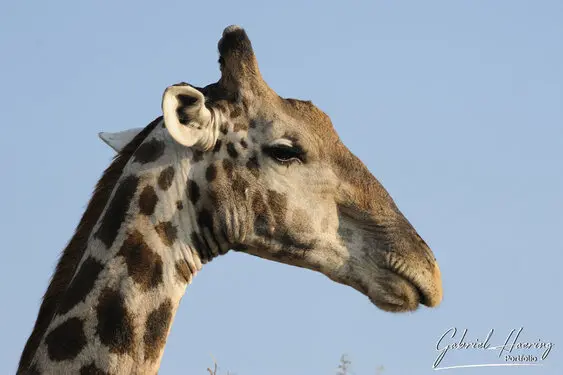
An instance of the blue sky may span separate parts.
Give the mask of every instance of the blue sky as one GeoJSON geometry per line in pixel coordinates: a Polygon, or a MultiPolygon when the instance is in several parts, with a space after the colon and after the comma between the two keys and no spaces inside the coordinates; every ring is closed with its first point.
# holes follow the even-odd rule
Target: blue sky
{"type": "MultiPolygon", "coordinates": [[[[222,370],[242,375],[333,374],[341,354],[348,352],[354,375],[374,374],[377,366],[384,365],[384,375],[431,374],[438,340],[448,328],[468,329],[468,339],[483,338],[494,328],[494,344],[501,345],[511,329],[525,327],[520,339],[550,341],[555,344],[543,367],[449,370],[442,373],[485,374],[563,374],[563,327],[561,317],[563,198],[563,1],[465,1],[275,2],[110,2],[3,2],[0,6],[0,110],[4,130],[0,142],[3,175],[1,228],[3,237],[0,283],[0,374],[13,373],[60,251],[70,238],[98,178],[114,153],[96,137],[97,132],[144,126],[160,114],[160,97],[166,86],[183,80],[201,86],[218,80],[216,44],[225,26],[235,23],[245,27],[253,43],[264,78],[282,96],[309,99],[329,114],[344,142],[376,175],[434,252],[442,268],[445,296],[441,307],[398,315],[378,311],[363,295],[315,273],[231,252],[207,265],[190,286],[178,312],[163,359],[161,374],[203,374],[215,357],[222,370]]],[[[448,354],[442,365],[495,362],[496,356],[484,351],[469,350],[448,354]]]]}

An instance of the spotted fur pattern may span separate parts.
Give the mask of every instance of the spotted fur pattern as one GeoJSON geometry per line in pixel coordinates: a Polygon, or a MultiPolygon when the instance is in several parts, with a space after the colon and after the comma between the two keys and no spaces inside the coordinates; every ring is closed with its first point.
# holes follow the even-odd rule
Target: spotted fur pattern
{"type": "Polygon", "coordinates": [[[280,98],[262,81],[248,38],[241,28],[228,28],[219,44],[222,79],[217,83],[197,90],[184,83],[174,86],[176,108],[170,113],[163,109],[166,120],[156,119],[127,145],[102,177],[75,235],[64,252],[44,299],[36,324],[23,352],[18,373],[44,374],[61,373],[99,374],[155,374],[158,370],[167,337],[177,308],[186,287],[204,264],[232,249],[276,261],[321,272],[333,280],[353,287],[367,296],[378,306],[389,311],[414,310],[421,302],[433,307],[442,299],[439,271],[431,251],[397,208],[385,190],[366,168],[341,142],[327,116],[310,102],[280,98]],[[204,140],[200,148],[197,142],[199,135],[204,140]],[[181,139],[183,133],[194,138],[181,139]]]}
{"type": "Polygon", "coordinates": [[[247,214],[256,216],[250,223],[252,236],[263,237],[264,242],[276,235],[269,227],[292,221],[307,230],[308,215],[302,210],[288,216],[288,202],[285,194],[269,189],[261,189],[259,151],[258,146],[248,135],[243,112],[223,101],[215,105],[226,114],[221,138],[211,152],[199,156],[191,149],[179,166],[172,164],[175,148],[164,127],[156,126],[137,149],[124,169],[109,202],[93,232],[77,271],[37,351],[32,364],[38,372],[49,371],[94,373],[101,368],[109,374],[157,370],[167,334],[175,311],[185,287],[206,262],[238,245],[241,229],[221,215],[243,200],[249,202],[247,214]],[[184,220],[193,219],[192,232],[187,235],[180,235],[179,228],[184,220]]]}

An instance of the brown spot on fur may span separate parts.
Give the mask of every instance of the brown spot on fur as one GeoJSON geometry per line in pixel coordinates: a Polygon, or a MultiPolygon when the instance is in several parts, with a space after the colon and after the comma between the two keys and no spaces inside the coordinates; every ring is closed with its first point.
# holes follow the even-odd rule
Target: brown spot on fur
{"type": "Polygon", "coordinates": [[[92,257],[88,257],[81,266],[65,294],[61,302],[58,312],[61,315],[66,313],[79,303],[85,300],[87,296],[92,289],[99,274],[103,268],[102,264],[93,258],[92,257]]]}
{"type": "Polygon", "coordinates": [[[221,124],[220,125],[220,129],[221,133],[225,135],[227,134],[229,130],[229,126],[228,122],[226,122],[221,124]]]}
{"type": "Polygon", "coordinates": [[[93,194],[72,238],[62,253],[51,281],[44,295],[33,330],[24,347],[18,367],[18,372],[28,369],[31,361],[58,307],[71,279],[74,275],[86,248],[86,244],[94,227],[107,204],[125,166],[139,146],[163,119],[158,117],[148,125],[130,142],[117,155],[99,180],[94,190],[93,194]]]}
{"type": "Polygon", "coordinates": [[[246,164],[246,166],[254,176],[254,177],[258,177],[260,172],[259,171],[260,165],[257,158],[257,155],[252,155],[254,156],[250,157],[246,164]]]}
{"type": "Polygon", "coordinates": [[[233,171],[234,167],[233,162],[229,159],[223,159],[223,169],[224,169],[228,179],[232,179],[233,175],[233,171]]]}
{"type": "Polygon", "coordinates": [[[202,160],[203,158],[204,152],[200,150],[194,150],[193,153],[193,162],[198,162],[202,160]]]}
{"type": "Polygon", "coordinates": [[[223,113],[224,113],[228,110],[227,109],[226,105],[222,102],[216,102],[215,105],[218,110],[223,113]]]}
{"type": "Polygon", "coordinates": [[[199,187],[195,181],[188,179],[188,184],[187,182],[188,188],[188,195],[191,201],[194,206],[196,204],[200,196],[200,191],[199,187]]]}
{"type": "Polygon", "coordinates": [[[208,182],[211,182],[216,178],[217,174],[217,170],[215,165],[214,164],[210,164],[206,170],[206,178],[208,182]]]}
{"type": "Polygon", "coordinates": [[[169,247],[174,243],[177,238],[177,228],[169,221],[165,221],[167,222],[162,222],[155,226],[155,229],[164,244],[169,247]]]}
{"type": "Polygon", "coordinates": [[[221,193],[221,189],[217,189],[215,186],[211,185],[208,190],[208,196],[209,200],[213,206],[217,205],[219,201],[219,196],[221,193]]]}
{"type": "Polygon", "coordinates": [[[249,102],[247,97],[243,97],[242,101],[243,107],[246,113],[247,111],[248,113],[249,106],[249,102]]]}
{"type": "Polygon", "coordinates": [[[197,251],[199,256],[202,263],[205,264],[211,259],[213,258],[212,254],[205,241],[202,241],[200,237],[196,232],[192,232],[191,237],[191,241],[193,245],[197,251]]]}
{"type": "Polygon", "coordinates": [[[93,362],[88,365],[84,366],[80,369],[80,375],[108,375],[110,374],[100,369],[93,362]]]}
{"type": "Polygon", "coordinates": [[[214,222],[212,214],[206,209],[202,209],[199,213],[197,218],[197,222],[201,232],[201,236],[198,236],[200,251],[202,251],[202,254],[206,254],[204,259],[209,260],[213,258],[213,253],[211,249],[210,245],[206,240],[203,234],[206,228],[208,229],[209,233],[214,234],[214,222]]]}
{"type": "Polygon", "coordinates": [[[199,213],[197,218],[198,224],[202,230],[207,227],[210,231],[212,234],[213,232],[213,218],[210,212],[206,209],[202,209],[199,213]]]}
{"type": "Polygon", "coordinates": [[[217,140],[214,146],[213,151],[215,153],[219,152],[221,148],[222,144],[222,141],[221,140],[217,140]]]}
{"type": "Polygon", "coordinates": [[[169,189],[173,182],[174,177],[175,173],[175,170],[171,165],[163,170],[162,171],[159,176],[158,180],[158,184],[161,189],[165,191],[169,189]]]}
{"type": "Polygon", "coordinates": [[[183,203],[181,200],[179,200],[176,202],[176,206],[178,210],[182,210],[184,208],[183,203]]]}
{"type": "Polygon", "coordinates": [[[304,258],[304,253],[301,251],[282,249],[272,254],[273,258],[277,259],[283,262],[286,262],[290,260],[296,261],[301,260],[304,258]]]}
{"type": "Polygon", "coordinates": [[[267,199],[268,205],[273,214],[275,222],[278,226],[284,223],[287,210],[287,199],[286,195],[277,192],[273,190],[267,190],[267,199]]]}
{"type": "Polygon", "coordinates": [[[259,191],[255,191],[253,195],[252,202],[252,209],[255,214],[263,214],[267,212],[267,207],[261,193],[259,191]]]}
{"type": "Polygon", "coordinates": [[[118,187],[101,221],[101,225],[96,233],[96,237],[100,239],[105,244],[107,248],[110,248],[114,241],[129,209],[131,201],[136,191],[139,182],[139,178],[135,176],[127,176],[118,187]]]}
{"type": "Polygon", "coordinates": [[[248,187],[249,189],[249,184],[240,174],[236,173],[233,175],[232,186],[233,190],[238,198],[243,200],[247,198],[245,192],[248,187]]]}
{"type": "Polygon", "coordinates": [[[126,308],[123,298],[119,292],[106,288],[101,293],[98,305],[96,309],[98,322],[96,327],[96,331],[102,344],[108,347],[110,352],[121,354],[130,353],[133,348],[134,337],[133,320],[126,308]]]}
{"type": "Polygon", "coordinates": [[[236,158],[238,157],[238,153],[236,149],[234,144],[230,142],[227,145],[227,151],[228,155],[232,158],[236,158]]]}
{"type": "Polygon", "coordinates": [[[139,197],[139,205],[140,213],[149,216],[153,214],[157,203],[158,202],[158,198],[155,191],[153,187],[147,184],[143,189],[139,197]]]}
{"type": "Polygon", "coordinates": [[[241,108],[237,107],[230,112],[230,118],[234,119],[235,118],[239,117],[242,113],[242,112],[241,108]]]}
{"type": "MultiPolygon", "coordinates": [[[[297,236],[292,232],[287,232],[276,236],[276,240],[282,244],[284,250],[295,252],[300,251],[306,251],[311,249],[315,247],[318,241],[297,236]]],[[[302,253],[298,255],[302,257],[306,254],[302,253]]]]}
{"type": "Polygon", "coordinates": [[[153,288],[161,284],[163,280],[163,263],[160,255],[151,250],[144,240],[143,236],[139,231],[135,230],[126,238],[117,255],[124,257],[125,262],[129,276],[139,285],[141,289],[145,291],[153,288]]]}
{"type": "Polygon", "coordinates": [[[267,211],[267,207],[261,193],[257,191],[253,194],[252,201],[252,208],[255,219],[254,224],[254,230],[257,235],[262,236],[267,236],[271,235],[271,226],[269,216],[267,211]]]}
{"type": "Polygon", "coordinates": [[[73,317],[62,323],[54,329],[46,336],[45,341],[49,358],[53,361],[60,361],[73,359],[79,354],[86,344],[86,339],[83,326],[83,322],[79,318],[73,317]]]}
{"type": "Polygon", "coordinates": [[[157,139],[153,139],[146,142],[139,146],[133,157],[133,161],[138,162],[142,164],[153,162],[159,159],[164,153],[165,146],[163,142],[157,139]]]}
{"type": "Polygon", "coordinates": [[[233,131],[235,132],[244,131],[248,130],[248,126],[246,123],[240,122],[235,122],[234,124],[233,131]]]}
{"type": "Polygon", "coordinates": [[[241,144],[241,148],[242,146],[245,150],[248,146],[248,145],[245,139],[241,139],[240,144],[241,144]]]}
{"type": "Polygon", "coordinates": [[[144,349],[145,353],[145,359],[153,360],[158,359],[165,344],[172,318],[172,303],[170,299],[166,299],[159,307],[148,315],[145,325],[144,341],[145,345],[144,349]]]}
{"type": "Polygon", "coordinates": [[[192,273],[188,264],[185,260],[181,259],[183,260],[178,260],[175,264],[176,275],[180,283],[189,283],[191,279],[192,275],[192,273]]]}

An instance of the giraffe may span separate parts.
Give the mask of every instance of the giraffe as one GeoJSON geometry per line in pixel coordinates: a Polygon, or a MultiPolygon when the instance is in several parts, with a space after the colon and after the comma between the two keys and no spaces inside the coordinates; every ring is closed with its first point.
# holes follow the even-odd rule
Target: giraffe
{"type": "Polygon", "coordinates": [[[100,137],[118,153],[101,177],[73,236],[62,254],[42,302],[35,325],[22,353],[18,374],[78,373],[83,374],[153,374],[158,371],[166,340],[180,300],[193,278],[206,262],[231,250],[319,272],[336,282],[350,286],[365,295],[380,309],[392,312],[413,311],[421,304],[434,308],[442,301],[441,273],[432,251],[397,207],[385,189],[358,158],[341,142],[328,116],[310,102],[280,97],[263,81],[250,40],[243,28],[228,26],[218,43],[221,78],[202,89],[183,82],[167,87],[162,98],[162,115],[145,127],[117,133],[100,133],[100,137]]]}

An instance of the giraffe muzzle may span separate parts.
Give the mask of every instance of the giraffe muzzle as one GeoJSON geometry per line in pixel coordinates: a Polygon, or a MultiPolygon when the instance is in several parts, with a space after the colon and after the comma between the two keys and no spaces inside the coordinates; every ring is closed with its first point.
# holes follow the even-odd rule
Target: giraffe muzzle
{"type": "Polygon", "coordinates": [[[395,270],[380,268],[376,273],[375,279],[368,283],[362,283],[362,287],[356,289],[367,295],[371,302],[384,311],[395,312],[415,311],[420,305],[424,305],[428,307],[435,307],[439,305],[442,299],[442,288],[439,268],[436,263],[433,269],[426,272],[408,272],[405,267],[395,270]]]}

